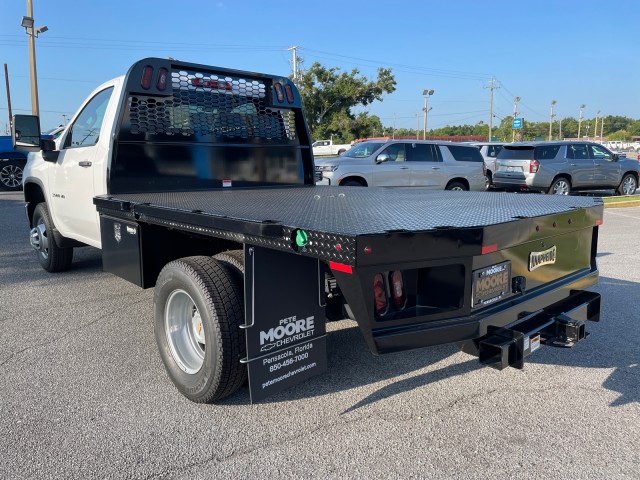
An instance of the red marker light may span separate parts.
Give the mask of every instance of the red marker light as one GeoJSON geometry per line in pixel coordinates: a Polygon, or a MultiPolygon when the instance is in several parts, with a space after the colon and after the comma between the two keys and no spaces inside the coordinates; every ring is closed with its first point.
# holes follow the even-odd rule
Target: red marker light
{"type": "Polygon", "coordinates": [[[342,245],[338,243],[338,244],[335,245],[335,249],[338,251],[341,251],[342,249],[342,245]]]}
{"type": "Polygon", "coordinates": [[[490,253],[496,252],[498,248],[497,244],[493,244],[491,245],[483,246],[481,252],[482,255],[490,253]]]}
{"type": "Polygon", "coordinates": [[[332,270],[350,274],[354,273],[353,272],[353,268],[349,265],[344,264],[330,261],[329,264],[330,269],[332,270]]]}
{"type": "Polygon", "coordinates": [[[368,246],[364,248],[364,253],[366,254],[370,254],[372,252],[372,248],[368,246]]]}
{"type": "Polygon", "coordinates": [[[595,225],[596,224],[598,226],[603,224],[603,219],[596,219],[595,225]]]}
{"type": "Polygon", "coordinates": [[[163,91],[166,89],[167,80],[169,71],[165,68],[160,68],[157,82],[156,86],[158,90],[163,91]]]}
{"type": "Polygon", "coordinates": [[[144,67],[141,81],[141,85],[143,89],[148,90],[150,87],[153,74],[153,67],[152,67],[148,65],[144,67]]]}

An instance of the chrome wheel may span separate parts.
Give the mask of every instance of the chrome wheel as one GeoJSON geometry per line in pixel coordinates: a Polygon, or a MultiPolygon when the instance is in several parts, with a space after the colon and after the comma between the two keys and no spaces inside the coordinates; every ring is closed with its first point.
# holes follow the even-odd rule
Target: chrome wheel
{"type": "Polygon", "coordinates": [[[205,354],[205,336],[204,327],[201,316],[192,298],[186,291],[180,289],[172,292],[166,301],[165,316],[165,329],[167,342],[174,360],[181,370],[188,374],[196,374],[203,365],[205,354]]]}
{"type": "Polygon", "coordinates": [[[624,195],[633,195],[635,192],[637,188],[637,183],[636,179],[632,176],[629,176],[624,179],[622,186],[622,191],[624,195]]]}
{"type": "Polygon", "coordinates": [[[551,190],[551,193],[557,195],[568,195],[570,191],[570,186],[568,181],[564,179],[560,179],[555,182],[554,183],[551,190]]]}
{"type": "Polygon", "coordinates": [[[49,256],[49,241],[47,236],[46,227],[43,220],[39,218],[37,225],[31,229],[30,234],[30,245],[46,260],[49,256]]]}

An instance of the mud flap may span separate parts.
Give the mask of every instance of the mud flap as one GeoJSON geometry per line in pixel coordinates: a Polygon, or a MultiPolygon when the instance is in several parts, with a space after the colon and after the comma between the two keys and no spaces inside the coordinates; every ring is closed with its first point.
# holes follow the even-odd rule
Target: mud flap
{"type": "Polygon", "coordinates": [[[326,352],[326,323],[319,278],[319,260],[252,245],[245,245],[245,325],[247,348],[247,357],[241,361],[247,364],[251,402],[256,402],[326,371],[327,367],[326,352]]]}

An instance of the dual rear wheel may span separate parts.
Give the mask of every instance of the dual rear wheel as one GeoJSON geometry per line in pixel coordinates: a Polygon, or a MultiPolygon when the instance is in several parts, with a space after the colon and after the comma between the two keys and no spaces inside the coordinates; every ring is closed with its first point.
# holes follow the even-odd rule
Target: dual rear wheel
{"type": "Polygon", "coordinates": [[[199,403],[210,403],[232,394],[246,382],[247,376],[246,366],[239,361],[247,355],[244,333],[240,327],[244,322],[244,307],[243,284],[244,264],[242,251],[230,251],[211,257],[200,256],[183,258],[168,263],[159,274],[154,293],[154,331],[160,355],[170,378],[179,391],[192,401],[199,403]]]}

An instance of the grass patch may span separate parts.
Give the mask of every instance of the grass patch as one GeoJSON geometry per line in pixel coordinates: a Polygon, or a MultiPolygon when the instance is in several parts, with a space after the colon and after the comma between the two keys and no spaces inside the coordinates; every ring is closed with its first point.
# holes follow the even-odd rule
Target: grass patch
{"type": "Polygon", "coordinates": [[[640,195],[631,195],[627,196],[621,196],[603,197],[604,206],[612,208],[623,207],[640,206],[640,195]]]}

